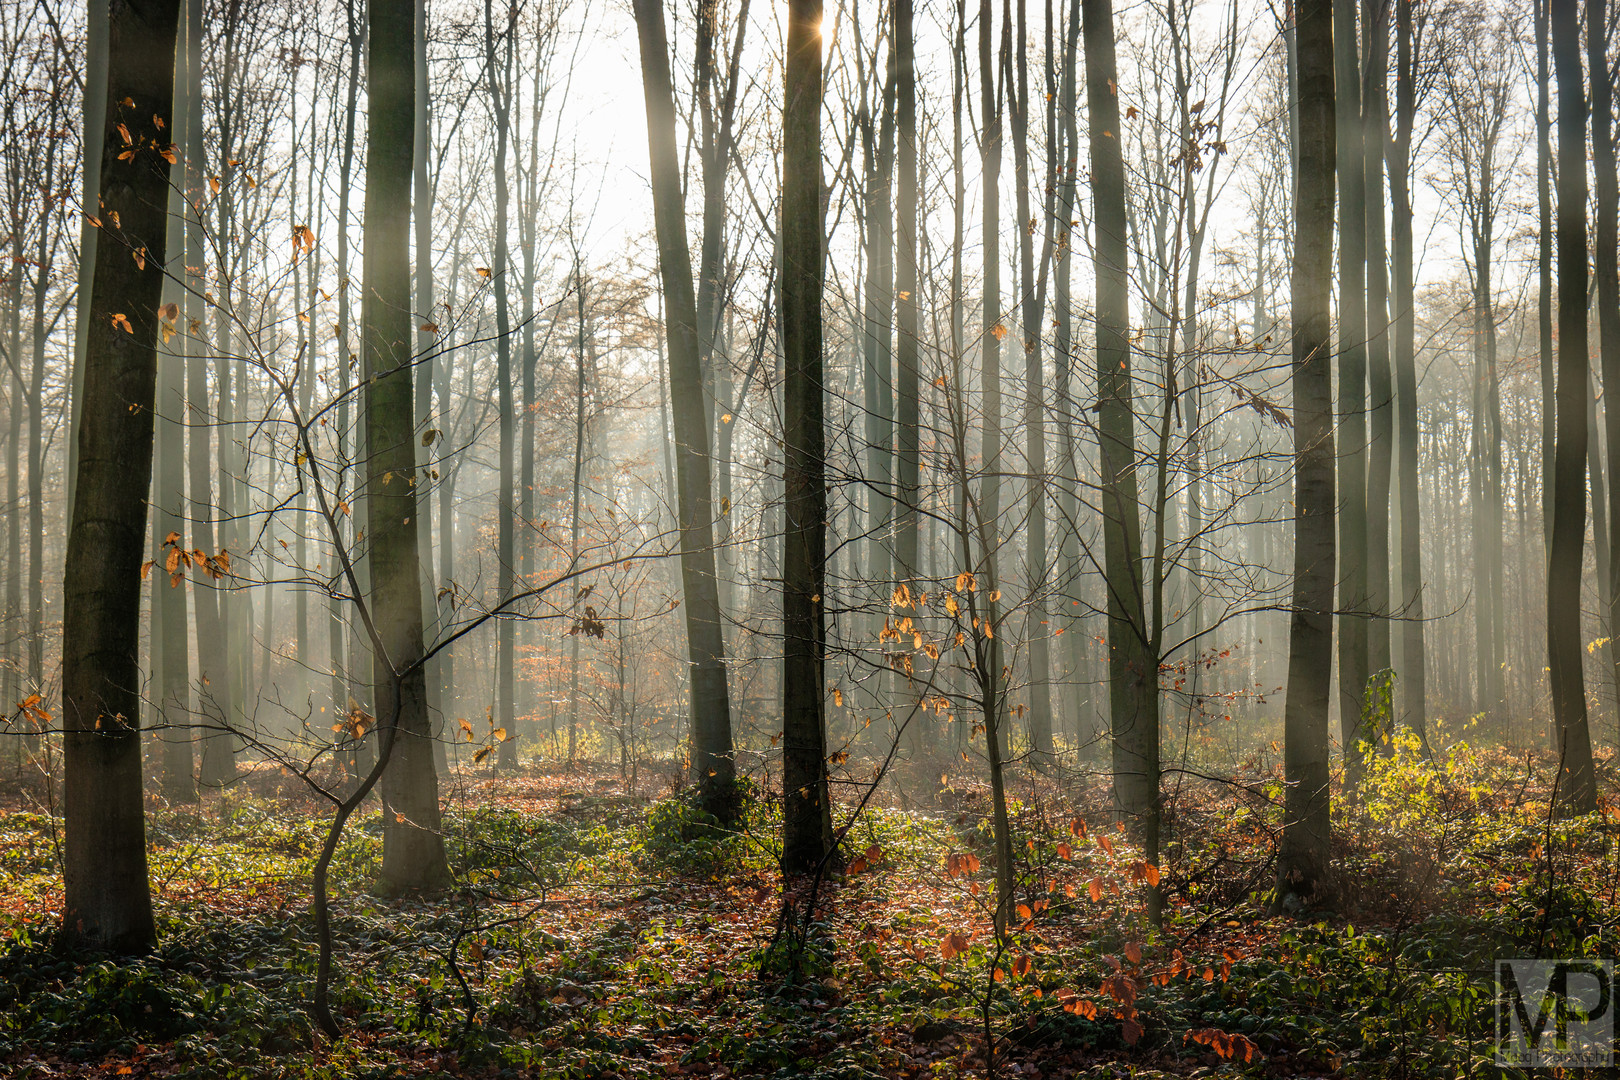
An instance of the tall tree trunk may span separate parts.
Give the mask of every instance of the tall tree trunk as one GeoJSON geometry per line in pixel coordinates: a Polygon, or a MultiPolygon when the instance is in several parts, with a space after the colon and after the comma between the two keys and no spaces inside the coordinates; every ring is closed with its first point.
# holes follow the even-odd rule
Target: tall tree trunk
{"type": "Polygon", "coordinates": [[[1345,756],[1347,790],[1359,787],[1361,773],[1361,706],[1368,676],[1368,583],[1366,456],[1366,198],[1356,25],[1357,0],[1333,0],[1332,38],[1336,81],[1336,155],[1339,198],[1338,419],[1339,570],[1338,605],[1339,712],[1342,749],[1345,756]]]}
{"type": "Polygon", "coordinates": [[[1420,518],[1419,439],[1415,336],[1414,251],[1410,173],[1416,98],[1416,59],[1413,53],[1412,0],[1396,0],[1397,69],[1396,126],[1388,151],[1392,221],[1394,355],[1399,493],[1400,603],[1402,655],[1403,717],[1426,741],[1426,659],[1420,518]]]}
{"type": "Polygon", "coordinates": [[[1057,632],[1069,634],[1064,682],[1065,719],[1080,755],[1086,755],[1095,735],[1083,723],[1084,708],[1077,695],[1084,655],[1082,624],[1075,612],[1084,567],[1079,540],[1079,464],[1073,418],[1077,413],[1075,391],[1071,382],[1075,364],[1071,286],[1074,244],[1077,236],[1075,218],[1078,162],[1077,79],[1080,0],[1069,0],[1060,91],[1056,102],[1061,129],[1059,139],[1063,154],[1057,179],[1057,216],[1056,265],[1054,273],[1054,389],[1063,478],[1059,499],[1061,546],[1062,615],[1057,632]]]}
{"type": "Polygon", "coordinates": [[[1554,477],[1554,516],[1548,574],[1548,654],[1560,765],[1557,802],[1562,811],[1582,815],[1596,809],[1596,786],[1585,694],[1581,626],[1581,572],[1586,525],[1586,499],[1583,476],[1587,447],[1586,384],[1588,370],[1586,180],[1586,119],[1577,0],[1550,0],[1552,55],[1558,90],[1559,159],[1557,217],[1559,318],[1554,477]]]}
{"type": "Polygon", "coordinates": [[[104,128],[95,135],[102,148],[97,206],[107,235],[95,248],[78,430],[78,451],[64,581],[63,695],[64,751],[64,935],[71,941],[121,952],[145,951],[156,938],[147,873],[139,733],[141,703],[138,661],[142,556],[151,474],[159,315],[164,274],[169,175],[167,119],[171,117],[179,0],[127,0],[110,14],[104,128]]]}
{"type": "Polygon", "coordinates": [[[450,880],[442,835],[423,657],[423,617],[417,532],[413,519],[417,513],[412,341],[415,335],[410,302],[411,165],[414,142],[414,0],[369,0],[368,111],[362,298],[362,367],[368,452],[366,460],[372,577],[370,619],[373,625],[375,696],[380,737],[392,745],[380,785],[383,807],[383,852],[379,884],[391,891],[437,889],[450,880]]]}
{"type": "Polygon", "coordinates": [[[1387,270],[1383,175],[1385,141],[1389,125],[1387,87],[1388,45],[1388,0],[1363,0],[1364,68],[1363,138],[1367,295],[1366,349],[1369,427],[1366,463],[1366,553],[1368,610],[1368,674],[1391,667],[1389,509],[1394,442],[1394,391],[1390,359],[1389,318],[1389,275],[1387,270]]]}
{"type": "Polygon", "coordinates": [[[1157,666],[1148,650],[1136,457],[1129,324],[1125,180],[1116,74],[1112,0],[1082,0],[1092,180],[1095,199],[1094,250],[1095,263],[1100,499],[1103,520],[1112,753],[1115,799],[1150,863],[1158,860],[1160,752],[1157,666]]]}
{"type": "MultiPolygon", "coordinates": [[[[894,310],[894,227],[892,194],[895,148],[898,55],[891,41],[889,68],[881,93],[876,137],[869,117],[863,125],[866,158],[865,181],[865,273],[863,361],[863,395],[867,474],[867,572],[879,613],[889,610],[889,581],[893,575],[894,475],[894,392],[892,319],[894,310]]],[[[874,615],[873,633],[877,634],[880,620],[874,615]]],[[[873,684],[880,689],[886,676],[880,676],[873,684]]],[[[885,707],[879,689],[878,709],[885,707]]]]}
{"type": "Polygon", "coordinates": [[[1548,578],[1548,638],[1549,668],[1560,763],[1557,804],[1565,813],[1587,813],[1595,808],[1595,785],[1582,664],[1581,605],[1581,572],[1586,524],[1585,460],[1589,435],[1586,414],[1588,363],[1587,311],[1586,154],[1586,119],[1577,0],[1550,0],[1551,52],[1558,92],[1559,161],[1557,212],[1559,312],[1552,525],[1548,578]]]}
{"type": "Polygon", "coordinates": [[[895,300],[897,323],[895,404],[896,438],[896,469],[895,576],[914,592],[920,571],[918,502],[920,486],[919,397],[919,352],[920,338],[918,254],[919,188],[915,38],[913,0],[894,0],[894,44],[897,80],[898,171],[895,300]]]}
{"type": "MultiPolygon", "coordinates": [[[[435,186],[429,171],[431,99],[427,47],[427,0],[415,0],[414,8],[413,197],[415,315],[420,323],[417,336],[417,369],[414,375],[415,420],[423,432],[423,440],[416,443],[418,468],[417,511],[413,517],[417,527],[425,647],[431,647],[443,634],[443,625],[439,618],[434,557],[433,491],[439,471],[433,467],[432,410],[435,365],[441,361],[437,346],[440,335],[424,327],[435,325],[433,267],[433,219],[435,186]]],[[[443,774],[448,767],[441,656],[436,653],[427,659],[425,669],[428,708],[434,737],[435,770],[443,774]]],[[[438,445],[446,445],[441,430],[438,445]]],[[[446,527],[441,518],[438,532],[446,527]]]]}
{"type": "MultiPolygon", "coordinates": [[[[491,271],[495,305],[497,366],[496,374],[499,403],[498,496],[498,603],[509,604],[517,587],[517,566],[515,556],[515,506],[514,502],[516,417],[511,365],[511,333],[507,278],[509,263],[507,234],[509,217],[508,158],[512,88],[512,59],[516,22],[509,15],[504,31],[504,47],[498,55],[492,0],[484,0],[486,66],[496,130],[495,170],[494,253],[491,271]]],[[[505,615],[497,620],[496,724],[505,733],[497,754],[497,769],[514,771],[519,763],[515,707],[515,619],[505,615]]]]}
{"type": "Polygon", "coordinates": [[[831,811],[826,766],[823,671],[825,646],[826,505],[821,312],[823,237],[821,158],[821,0],[790,0],[786,46],[782,186],[782,303],[785,542],[783,574],[783,873],[813,872],[832,854],[831,811]]]}
{"type": "MultiPolygon", "coordinates": [[[[1614,85],[1609,77],[1607,0],[1587,0],[1589,68],[1594,74],[1591,84],[1593,159],[1596,194],[1594,254],[1599,320],[1600,351],[1604,387],[1620,389],[1620,249],[1620,174],[1617,169],[1612,117],[1614,85]]],[[[1604,404],[1607,440],[1608,506],[1594,506],[1594,517],[1607,516],[1611,578],[1606,603],[1606,622],[1611,640],[1607,649],[1617,687],[1620,691],[1620,649],[1611,638],[1620,617],[1620,590],[1614,587],[1620,573],[1612,573],[1620,564],[1620,405],[1606,398],[1604,404]]]]}
{"type": "Polygon", "coordinates": [[[1286,906],[1290,894],[1310,899],[1321,885],[1327,868],[1330,834],[1328,714],[1331,682],[1333,585],[1335,572],[1335,497],[1330,305],[1335,145],[1332,7],[1329,0],[1302,0],[1297,6],[1299,145],[1296,161],[1292,289],[1295,486],[1295,558],[1285,725],[1285,808],[1278,864],[1279,903],[1286,906]]]}
{"type": "MultiPolygon", "coordinates": [[[[1001,320],[1000,291],[1000,207],[999,182],[1003,151],[1001,101],[993,48],[993,0],[981,0],[979,48],[983,134],[981,144],[983,201],[982,208],[983,279],[980,385],[983,407],[980,453],[981,475],[977,525],[982,541],[980,568],[987,596],[998,589],[998,556],[1000,545],[1000,455],[1002,448],[1001,341],[1007,331],[1001,320]]],[[[990,639],[984,672],[996,685],[985,701],[1000,702],[1000,639],[990,639]]],[[[1007,725],[1002,725],[999,711],[986,716],[987,733],[1000,740],[999,757],[1009,757],[1007,725]]],[[[1004,14],[1002,55],[1010,54],[1011,28],[1004,14]]]]}
{"type": "MultiPolygon", "coordinates": [[[[156,414],[155,550],[151,556],[164,569],[170,550],[186,550],[184,433],[186,336],[178,314],[183,297],[187,186],[183,181],[170,189],[165,254],[181,265],[171,268],[165,291],[176,313],[159,332],[165,343],[159,351],[156,414]],[[178,348],[168,347],[179,333],[178,348]]],[[[153,576],[154,622],[151,630],[164,755],[162,788],[166,799],[188,803],[197,799],[190,708],[190,651],[187,635],[186,591],[160,571],[153,576]]],[[[187,79],[174,89],[174,136],[183,141],[199,105],[187,79]]],[[[177,75],[189,72],[202,44],[191,36],[189,21],[178,24],[177,75]]],[[[35,321],[35,373],[42,378],[44,363],[44,280],[36,290],[35,321]]],[[[49,264],[42,239],[39,262],[42,272],[49,264]]],[[[184,10],[202,0],[184,0],[184,10]]],[[[36,431],[31,445],[40,445],[36,431]]],[[[37,502],[30,498],[31,515],[37,502]]]]}
{"type": "MultiPolygon", "coordinates": [[[[1050,104],[1047,111],[1048,173],[1043,186],[1045,201],[1040,217],[1042,242],[1037,270],[1036,229],[1030,199],[1028,58],[1022,43],[1027,41],[1026,0],[1018,0],[1016,85],[1011,109],[1020,261],[1022,342],[1024,356],[1026,465],[1030,503],[1026,539],[1026,619],[1029,654],[1029,729],[1031,750],[1040,755],[1050,755],[1053,749],[1050,638],[1047,614],[1047,547],[1045,388],[1042,347],[1044,331],[1045,285],[1051,247],[1056,184],[1052,169],[1058,136],[1050,104]]],[[[1051,51],[1051,3],[1047,3],[1047,46],[1051,51]]],[[[1054,101],[1050,86],[1042,100],[1054,101]]]]}
{"type": "Polygon", "coordinates": [[[1556,484],[1554,475],[1556,418],[1557,412],[1553,321],[1554,317],[1553,268],[1555,229],[1552,196],[1552,167],[1550,98],[1552,83],[1549,38],[1551,0],[1536,0],[1537,96],[1538,287],[1538,330],[1541,413],[1540,443],[1542,471],[1542,510],[1544,541],[1550,559],[1556,484]]]}
{"type": "Polygon", "coordinates": [[[680,524],[681,566],[692,696],[693,766],[703,807],[724,823],[735,822],[739,811],[715,562],[708,422],[704,403],[699,330],[675,141],[675,113],[661,0],[633,0],[643,75],[655,220],[666,316],[680,524]]]}

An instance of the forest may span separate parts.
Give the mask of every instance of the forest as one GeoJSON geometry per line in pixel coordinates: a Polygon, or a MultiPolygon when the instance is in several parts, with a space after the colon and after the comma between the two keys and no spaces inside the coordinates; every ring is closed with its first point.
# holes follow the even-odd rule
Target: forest
{"type": "Polygon", "coordinates": [[[1620,415],[1605,391],[1620,380],[1620,6],[1589,0],[0,0],[0,408],[5,415],[0,613],[0,1076],[325,1080],[352,1077],[730,1078],[1501,1077],[1613,1075],[1620,986],[1620,415]]]}

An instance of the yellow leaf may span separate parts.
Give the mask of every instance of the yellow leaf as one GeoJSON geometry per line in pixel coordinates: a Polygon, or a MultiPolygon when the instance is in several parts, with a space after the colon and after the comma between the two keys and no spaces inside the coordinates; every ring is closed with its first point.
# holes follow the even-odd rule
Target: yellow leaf
{"type": "Polygon", "coordinates": [[[991,332],[998,342],[1004,340],[1008,334],[1008,330],[1004,324],[998,323],[991,329],[991,332]]]}

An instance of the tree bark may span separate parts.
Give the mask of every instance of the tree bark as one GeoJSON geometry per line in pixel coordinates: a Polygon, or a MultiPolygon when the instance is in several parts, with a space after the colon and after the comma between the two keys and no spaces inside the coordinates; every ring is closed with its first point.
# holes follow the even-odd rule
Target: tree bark
{"type": "Polygon", "coordinates": [[[423,657],[423,618],[417,530],[413,520],[418,512],[415,438],[409,242],[414,134],[414,0],[369,0],[368,109],[366,182],[363,225],[362,348],[372,575],[370,598],[381,654],[374,657],[375,697],[380,736],[393,744],[380,785],[383,807],[383,854],[379,884],[389,891],[431,890],[448,885],[450,877],[442,835],[423,657]]]}
{"type": "MultiPolygon", "coordinates": [[[[1389,506],[1394,444],[1394,392],[1390,358],[1389,281],[1385,232],[1384,153],[1389,121],[1387,91],[1388,39],[1388,0],[1363,0],[1364,69],[1363,138],[1367,305],[1366,338],[1369,443],[1366,458],[1366,555],[1368,618],[1367,629],[1367,674],[1390,668],[1390,595],[1389,506]]],[[[1357,702],[1365,698],[1364,684],[1357,702]]]]}
{"type": "Polygon", "coordinates": [[[1396,125],[1387,151],[1392,210],[1391,220],[1396,428],[1399,494],[1400,605],[1402,653],[1403,712],[1405,720],[1426,741],[1426,671],[1419,460],[1419,437],[1415,339],[1414,248],[1410,174],[1416,99],[1412,0],[1396,0],[1397,76],[1396,125]]]}
{"type": "Polygon", "coordinates": [[[707,415],[704,403],[699,330],[675,141],[675,113],[661,0],[633,0],[643,74],[656,231],[666,314],[680,524],[681,566],[691,680],[694,771],[703,808],[723,822],[734,823],[739,812],[714,547],[714,528],[707,415]]]}
{"type": "Polygon", "coordinates": [[[1339,570],[1338,603],[1339,714],[1342,750],[1346,759],[1346,789],[1360,787],[1361,706],[1368,676],[1368,591],[1366,455],[1367,432],[1366,399],[1366,197],[1356,25],[1357,0],[1333,0],[1332,38],[1336,81],[1336,155],[1339,198],[1338,419],[1339,570]]]}
{"type": "Polygon", "coordinates": [[[1092,180],[1095,202],[1095,258],[1100,498],[1103,519],[1112,755],[1116,806],[1128,821],[1147,861],[1158,860],[1160,752],[1157,666],[1148,650],[1135,439],[1129,325],[1125,179],[1117,91],[1112,0],[1082,0],[1092,180]]]}
{"type": "MultiPolygon", "coordinates": [[[[1620,249],[1620,174],[1617,169],[1612,117],[1613,87],[1611,78],[1596,75],[1609,72],[1607,0],[1587,0],[1589,68],[1594,74],[1591,84],[1593,163],[1596,193],[1594,256],[1598,306],[1601,367],[1605,388],[1620,388],[1620,249]]],[[[1606,467],[1609,481],[1607,506],[1594,505],[1594,517],[1607,516],[1610,578],[1604,619],[1610,639],[1607,649],[1616,686],[1620,690],[1620,649],[1611,638],[1620,616],[1620,574],[1614,571],[1620,567],[1620,406],[1605,395],[1606,467]]]]}
{"type": "Polygon", "coordinates": [[[1333,400],[1330,367],[1330,307],[1335,145],[1332,8],[1329,0],[1303,0],[1297,6],[1299,144],[1296,162],[1292,290],[1295,484],[1295,557],[1285,724],[1285,808],[1278,864],[1278,897],[1280,906],[1293,894],[1308,900],[1319,890],[1327,868],[1330,834],[1328,714],[1331,682],[1335,523],[1333,400]]]}
{"type": "Polygon", "coordinates": [[[1577,0],[1550,0],[1551,50],[1558,91],[1559,156],[1557,218],[1559,321],[1554,464],[1554,509],[1548,573],[1548,655],[1560,767],[1556,802],[1563,813],[1584,814],[1596,809],[1596,786],[1585,694],[1581,626],[1581,576],[1586,523],[1584,472],[1588,438],[1586,407],[1588,368],[1586,178],[1586,106],[1583,82],[1577,0]]]}
{"type": "Polygon", "coordinates": [[[78,429],[78,449],[64,582],[63,701],[65,786],[64,935],[70,942],[122,952],[143,952],[155,942],[145,843],[139,731],[141,702],[138,661],[142,556],[152,464],[156,358],[165,263],[172,101],[179,0],[127,0],[110,13],[104,124],[95,139],[102,146],[98,207],[104,235],[95,247],[78,429]]]}
{"type": "Polygon", "coordinates": [[[823,674],[825,643],[826,502],[821,310],[823,238],[820,120],[822,104],[821,0],[789,0],[783,119],[782,213],[782,304],[785,543],[783,574],[783,874],[816,871],[833,852],[826,760],[823,674]]]}
{"type": "MultiPolygon", "coordinates": [[[[511,72],[515,26],[511,17],[504,28],[504,49],[498,53],[492,0],[484,0],[485,58],[495,125],[495,159],[494,254],[490,274],[495,303],[496,341],[496,376],[499,405],[498,492],[498,603],[509,603],[518,585],[515,551],[515,458],[516,418],[511,359],[511,333],[507,277],[509,266],[507,233],[509,216],[508,157],[512,88],[511,72]]],[[[519,764],[515,706],[515,638],[517,622],[508,615],[497,619],[496,694],[495,721],[504,734],[497,753],[497,768],[504,771],[515,770],[519,764]]]]}

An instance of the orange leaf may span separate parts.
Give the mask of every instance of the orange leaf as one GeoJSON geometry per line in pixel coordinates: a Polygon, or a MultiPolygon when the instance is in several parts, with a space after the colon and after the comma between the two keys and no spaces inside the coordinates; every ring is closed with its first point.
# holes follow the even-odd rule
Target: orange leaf
{"type": "Polygon", "coordinates": [[[1089,893],[1093,903],[1100,902],[1103,892],[1100,879],[1093,878],[1089,884],[1089,893]]]}

